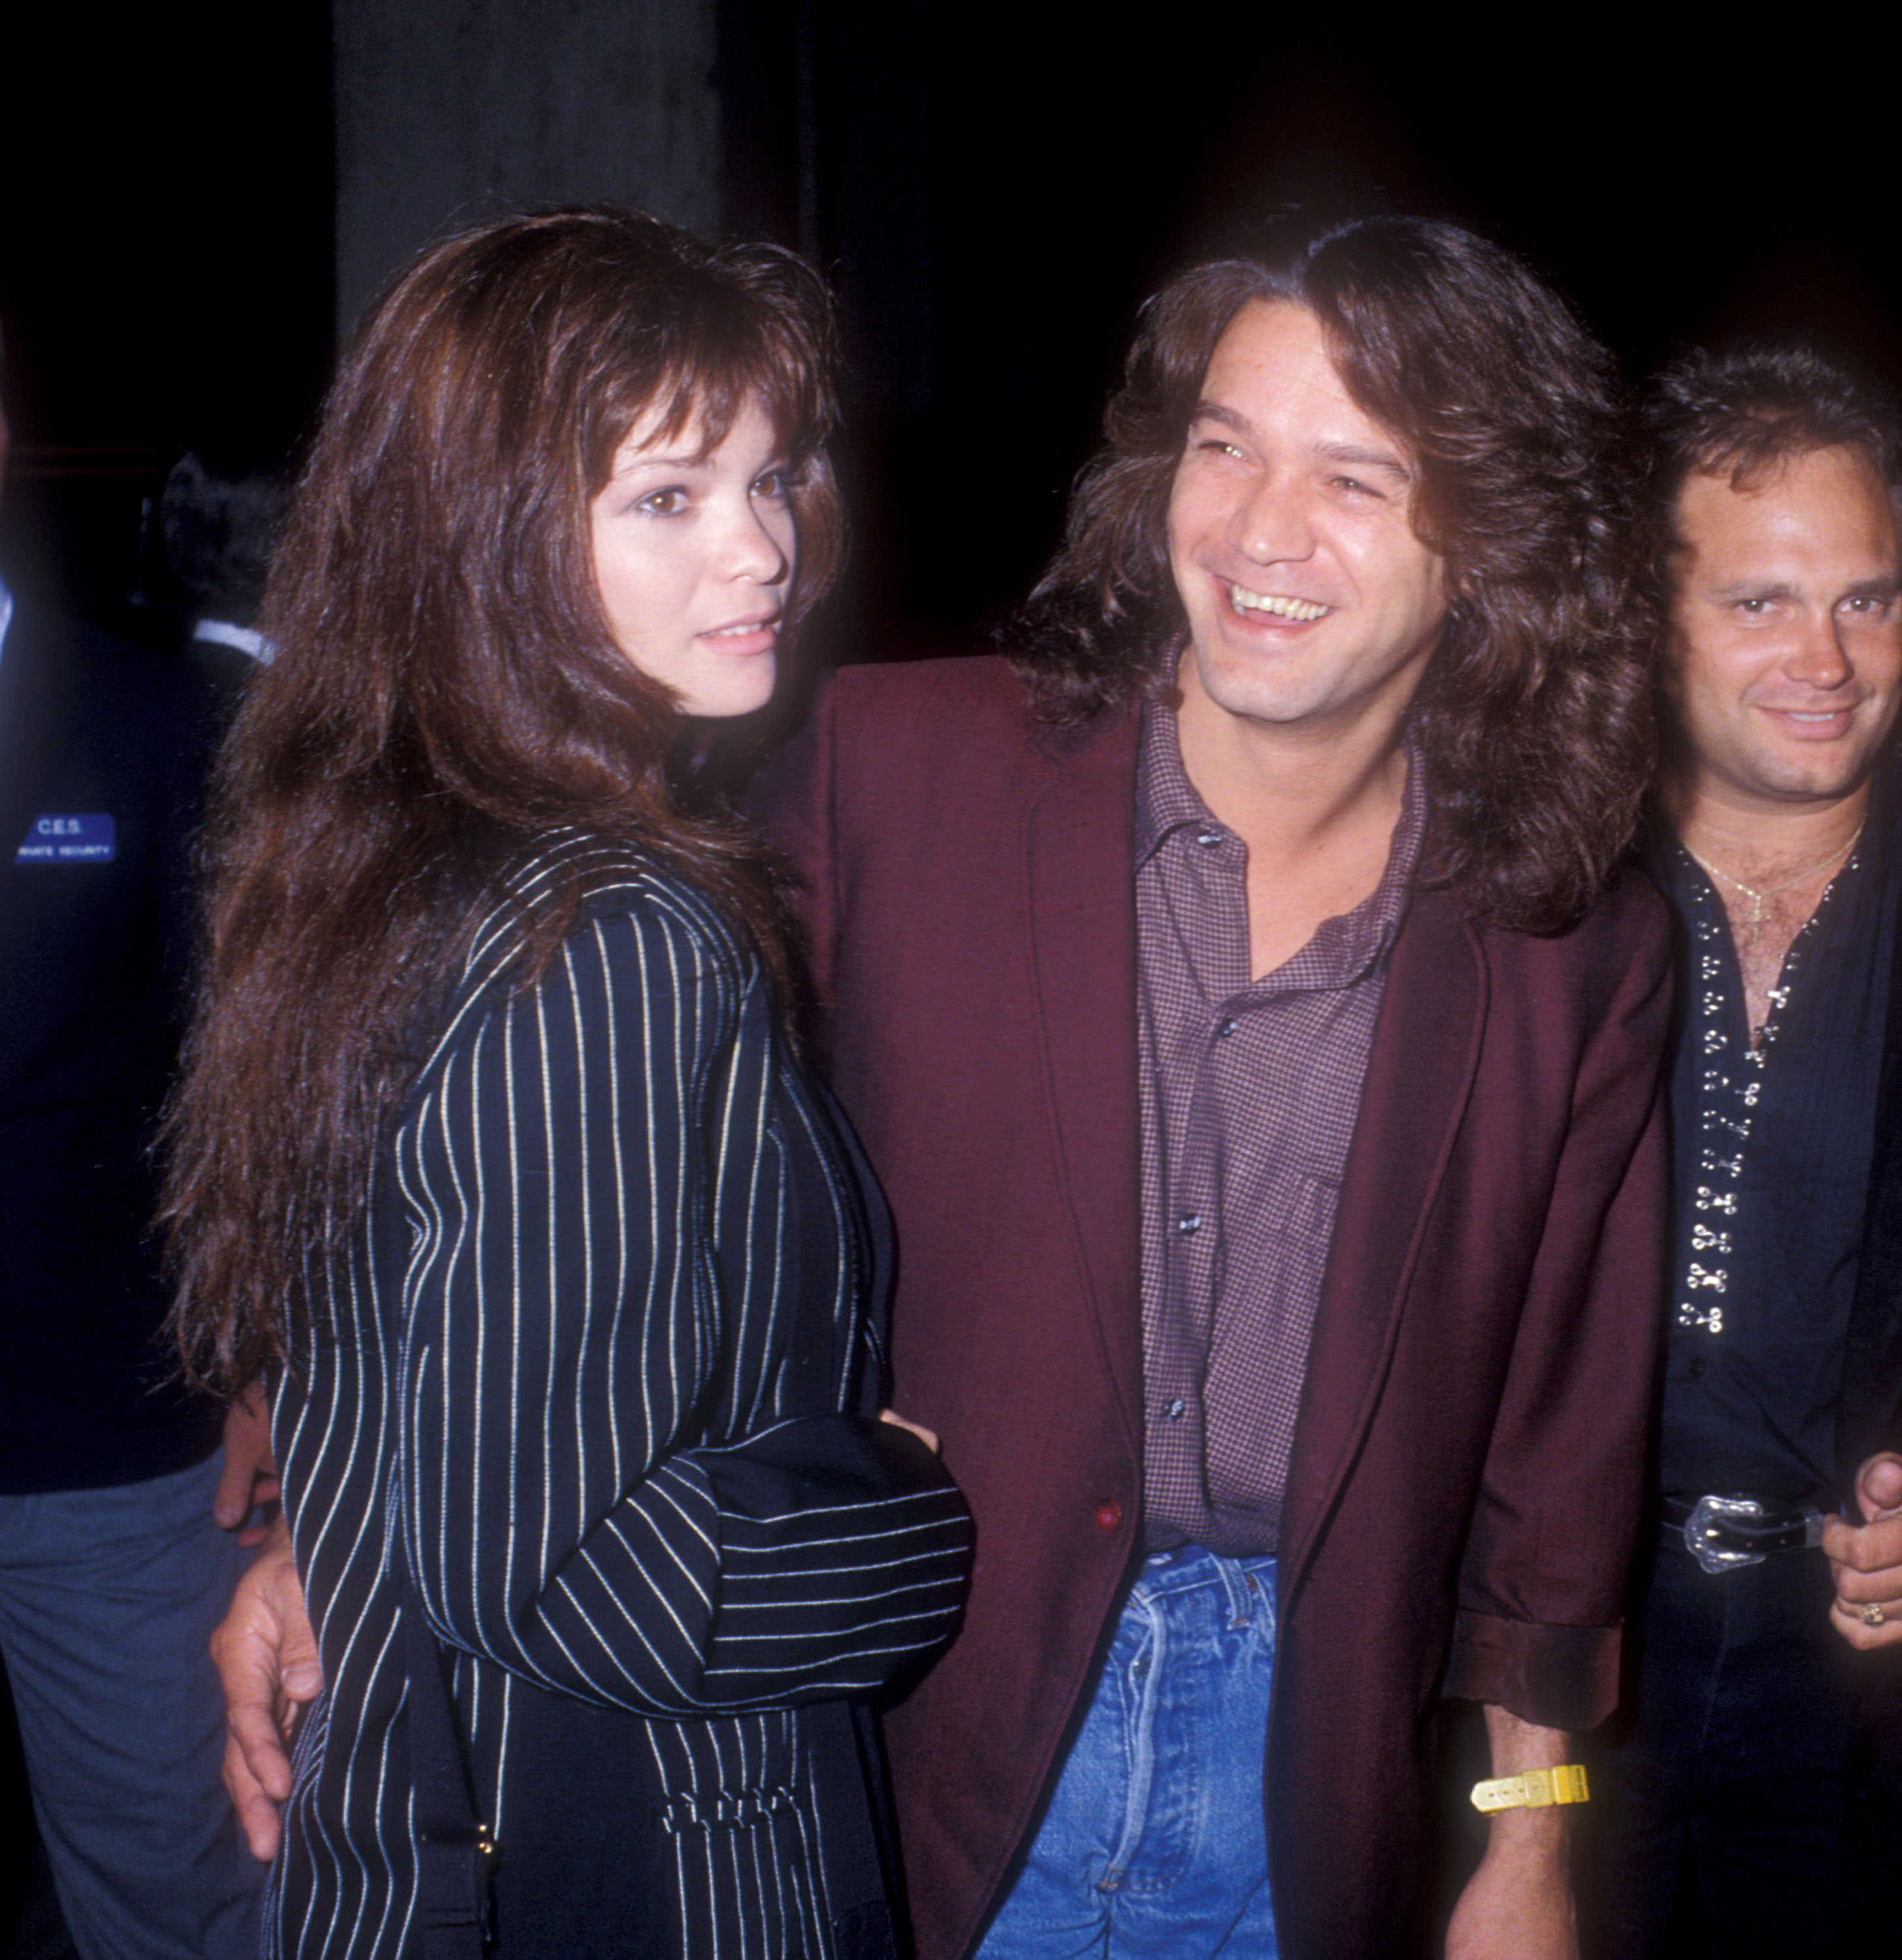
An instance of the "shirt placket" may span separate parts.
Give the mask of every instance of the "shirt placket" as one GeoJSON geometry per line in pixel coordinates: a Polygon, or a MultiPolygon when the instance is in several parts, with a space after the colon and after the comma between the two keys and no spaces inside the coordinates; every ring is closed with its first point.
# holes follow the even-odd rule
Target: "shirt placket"
{"type": "Polygon", "coordinates": [[[1164,1248],[1166,1310],[1178,1332],[1170,1378],[1156,1385],[1153,1414],[1175,1431],[1171,1440],[1200,1489],[1206,1433],[1205,1373],[1213,1327],[1222,1229],[1219,1110],[1212,1064],[1213,1053],[1235,1027],[1225,983],[1247,966],[1245,865],[1239,841],[1218,826],[1204,823],[1182,835],[1182,848],[1195,851],[1199,918],[1194,931],[1177,925],[1197,985],[1191,1021],[1178,1036],[1194,1045],[1191,1083],[1176,1148],[1167,1154],[1164,1248]],[[1207,945],[1210,921],[1220,921],[1220,946],[1207,945]]]}
{"type": "Polygon", "coordinates": [[[1728,1289],[1744,1141],[1760,1087],[1761,1055],[1745,1049],[1757,1066],[1734,1114],[1730,1058],[1735,1045],[1725,1023],[1729,1003],[1722,985],[1726,968],[1722,950],[1723,929],[1706,904],[1697,908],[1695,927],[1699,1048],[1703,1058],[1700,1071],[1699,1181],[1694,1193],[1690,1258],[1685,1263],[1676,1311],[1678,1325],[1720,1335],[1724,1324],[1722,1297],[1728,1289]]]}
{"type": "Polygon", "coordinates": [[[1741,999],[1741,973],[1725,958],[1727,931],[1718,901],[1707,884],[1697,891],[1692,904],[1699,1048],[1703,1061],[1699,1073],[1699,1179],[1694,1190],[1689,1255],[1684,1261],[1675,1315],[1678,1326],[1719,1337],[1726,1326],[1724,1298],[1730,1287],[1740,1220],[1739,1206],[1746,1150],[1763,1096],[1768,1061],[1786,1016],[1795,975],[1839,881],[1856,869],[1854,858],[1824,892],[1786,952],[1776,985],[1767,990],[1770,1012],[1755,1042],[1738,1043],[1733,1030],[1741,1024],[1748,1035],[1748,1016],[1741,999]],[[1734,973],[1738,992],[1734,1001],[1724,983],[1734,973]]]}
{"type": "Polygon", "coordinates": [[[1204,857],[1203,873],[1212,890],[1204,919],[1220,921],[1220,934],[1210,935],[1206,970],[1197,963],[1198,1000],[1195,1022],[1188,1032],[1194,1044],[1192,1088],[1185,1115],[1178,1176],[1170,1193],[1169,1240],[1172,1258],[1172,1303],[1194,1337],[1194,1353],[1182,1358],[1194,1367],[1199,1430],[1206,1430],[1206,1369],[1213,1335],[1223,1233],[1222,1109],[1216,1074],[1217,1058],[1235,1032],[1247,988],[1248,964],[1245,858],[1240,841],[1217,826],[1197,829],[1193,848],[1204,857]]]}

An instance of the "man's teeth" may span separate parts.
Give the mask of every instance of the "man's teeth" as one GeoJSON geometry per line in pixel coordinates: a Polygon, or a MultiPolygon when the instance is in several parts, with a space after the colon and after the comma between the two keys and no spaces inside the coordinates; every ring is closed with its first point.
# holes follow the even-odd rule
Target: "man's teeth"
{"type": "Polygon", "coordinates": [[[1229,589],[1232,605],[1239,612],[1264,612],[1299,622],[1320,619],[1331,609],[1324,605],[1277,595],[1258,593],[1232,584],[1229,589]]]}

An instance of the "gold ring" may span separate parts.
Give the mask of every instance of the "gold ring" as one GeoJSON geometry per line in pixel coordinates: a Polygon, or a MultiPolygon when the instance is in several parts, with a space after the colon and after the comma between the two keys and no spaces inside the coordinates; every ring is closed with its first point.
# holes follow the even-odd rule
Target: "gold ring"
{"type": "Polygon", "coordinates": [[[1872,1627],[1879,1627],[1885,1624],[1886,1616],[1884,1608],[1881,1603],[1873,1602],[1862,1605],[1859,1610],[1861,1618],[1864,1624],[1872,1627]]]}

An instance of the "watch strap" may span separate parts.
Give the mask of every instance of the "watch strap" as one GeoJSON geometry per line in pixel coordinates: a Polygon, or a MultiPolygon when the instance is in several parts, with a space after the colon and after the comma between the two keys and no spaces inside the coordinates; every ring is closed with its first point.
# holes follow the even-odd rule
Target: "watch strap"
{"type": "Polygon", "coordinates": [[[1474,1785],[1470,1798],[1476,1809],[1488,1813],[1519,1808],[1539,1808],[1586,1802],[1589,1796],[1586,1769],[1582,1764],[1565,1764],[1547,1768],[1534,1769],[1518,1775],[1483,1781],[1474,1785]]]}

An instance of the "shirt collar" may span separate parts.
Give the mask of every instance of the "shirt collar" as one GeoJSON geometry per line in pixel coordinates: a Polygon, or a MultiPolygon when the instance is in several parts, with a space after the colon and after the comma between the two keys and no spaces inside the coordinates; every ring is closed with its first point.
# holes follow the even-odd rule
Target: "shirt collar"
{"type": "MultiPolygon", "coordinates": [[[[1309,945],[1289,963],[1303,978],[1346,983],[1386,953],[1397,933],[1425,840],[1430,811],[1423,759],[1417,741],[1410,733],[1402,743],[1408,767],[1400,819],[1395,828],[1385,869],[1375,891],[1350,912],[1324,921],[1309,945]]],[[[1192,826],[1197,834],[1227,835],[1189,780],[1182,762],[1176,718],[1172,710],[1153,702],[1144,705],[1139,745],[1135,818],[1135,864],[1139,872],[1171,835],[1192,826]]]]}
{"type": "Polygon", "coordinates": [[[1191,826],[1203,832],[1220,829],[1188,778],[1181,759],[1175,714],[1166,708],[1150,702],[1143,706],[1139,743],[1135,819],[1135,861],[1138,869],[1148,861],[1166,836],[1178,829],[1191,826]]]}

